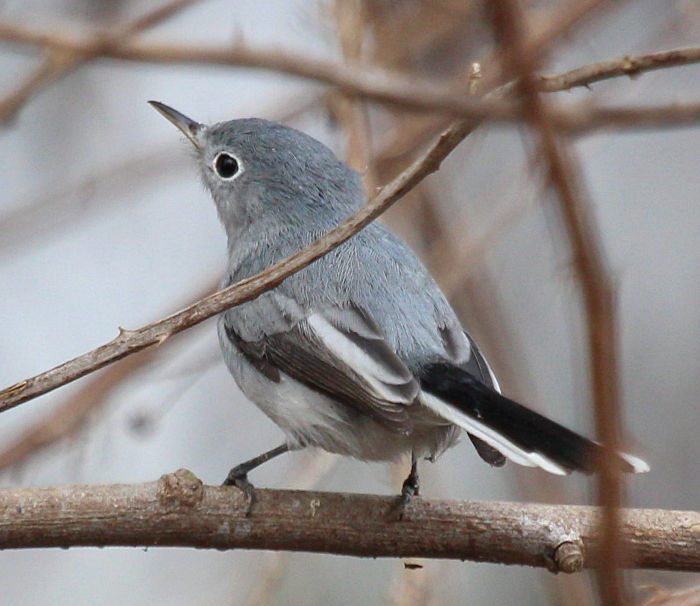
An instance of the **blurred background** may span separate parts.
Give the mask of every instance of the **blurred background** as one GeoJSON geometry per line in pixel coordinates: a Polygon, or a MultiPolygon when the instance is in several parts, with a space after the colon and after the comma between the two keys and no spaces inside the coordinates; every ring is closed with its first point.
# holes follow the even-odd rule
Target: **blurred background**
{"type": "MultiPolygon", "coordinates": [[[[225,265],[225,236],[193,164],[188,143],[145,102],[158,99],[205,123],[253,115],[283,121],[324,141],[363,174],[370,193],[389,181],[450,122],[446,118],[367,103],[322,85],[269,71],[217,66],[165,65],[97,59],[61,70],[35,46],[0,41],[0,285],[0,388],[40,372],[113,339],[119,327],[136,328],[173,312],[215,289],[225,265]]],[[[531,155],[532,139],[521,125],[479,127],[429,178],[383,217],[423,258],[496,369],[505,393],[590,436],[593,432],[585,325],[571,256],[553,200],[531,155]]],[[[700,127],[599,132],[574,139],[584,178],[619,290],[624,445],[650,462],[650,474],[626,478],[627,504],[646,508],[697,509],[700,498],[698,368],[700,356],[700,219],[700,127]]],[[[231,466],[280,443],[282,433],[237,390],[220,357],[213,319],[164,343],[0,416],[0,480],[4,487],[149,481],[182,466],[209,483],[220,484],[231,466]]],[[[0,581],[5,604],[403,604],[595,604],[597,599],[590,575],[554,576],[541,570],[467,562],[424,561],[422,570],[405,570],[402,561],[263,552],[109,548],[0,552],[0,581]]],[[[142,33],[143,39],[190,46],[244,44],[252,48],[279,49],[330,61],[366,64],[466,87],[472,61],[492,66],[493,40],[481,2],[449,0],[200,1],[187,2],[142,33]]],[[[695,0],[604,2],[554,42],[541,70],[552,74],[606,59],[699,44],[700,2],[695,0]]],[[[578,475],[561,478],[510,464],[497,470],[482,463],[467,440],[422,469],[422,493],[429,498],[594,503],[593,481],[578,475]]],[[[253,472],[257,486],[396,494],[407,469],[306,452],[288,455],[253,472]]],[[[160,5],[132,0],[3,1],[0,5],[0,22],[71,36],[118,29],[160,5]]],[[[551,94],[548,99],[628,105],[697,101],[700,96],[700,66],[685,66],[602,82],[585,89],[551,94]]],[[[691,584],[690,575],[635,570],[625,575],[639,604],[661,589],[673,591],[691,584]]],[[[544,27],[578,2],[523,0],[532,32],[544,27]]]]}

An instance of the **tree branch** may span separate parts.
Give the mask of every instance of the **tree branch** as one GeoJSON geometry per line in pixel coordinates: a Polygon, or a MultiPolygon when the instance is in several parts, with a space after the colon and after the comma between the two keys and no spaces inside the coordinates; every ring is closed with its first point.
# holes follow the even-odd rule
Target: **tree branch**
{"type": "Polygon", "coordinates": [[[135,330],[120,329],[119,335],[112,341],[43,373],[19,382],[0,391],[0,412],[66,384],[135,352],[163,342],[172,336],[229,308],[253,299],[265,291],[275,287],[292,274],[297,272],[347,240],[376,218],[429,174],[437,170],[442,161],[462,139],[457,132],[449,131],[444,134],[418,159],[395,179],[381,190],[379,194],[345,221],[308,247],[256,275],[203,299],[164,319],[135,330]]]}
{"type": "MultiPolygon", "coordinates": [[[[0,123],[6,123],[12,120],[16,114],[26,102],[42,88],[65,76],[99,54],[100,43],[97,42],[92,52],[85,53],[67,52],[61,49],[46,49],[46,57],[40,66],[4,98],[0,100],[0,123]]],[[[116,44],[125,39],[135,36],[169,18],[188,6],[200,0],[172,0],[167,3],[119,27],[111,32],[103,32],[99,36],[102,40],[101,44],[116,44]]]]}
{"type": "Polygon", "coordinates": [[[516,0],[500,0],[493,4],[494,27],[503,44],[505,60],[504,64],[517,78],[527,118],[537,135],[539,151],[553,189],[557,194],[560,210],[571,247],[583,297],[588,331],[589,353],[596,433],[603,446],[604,454],[598,478],[598,499],[603,511],[601,522],[602,540],[606,563],[598,572],[603,603],[612,606],[622,606],[627,600],[624,586],[617,570],[624,559],[623,547],[619,532],[622,497],[621,471],[615,461],[621,427],[618,366],[618,330],[615,289],[596,223],[581,182],[580,173],[572,152],[559,137],[550,119],[550,107],[539,94],[535,79],[535,60],[526,50],[522,27],[523,17],[516,0]]]}
{"type": "MultiPolygon", "coordinates": [[[[597,528],[599,512],[595,507],[496,502],[463,502],[414,499],[400,522],[396,516],[397,497],[279,490],[256,490],[256,502],[248,516],[246,497],[236,488],[205,486],[190,471],[182,470],[146,484],[9,489],[0,489],[0,548],[95,546],[173,546],[225,549],[237,548],[318,552],[369,557],[423,557],[464,559],[544,567],[556,572],[573,572],[602,564],[597,528]]],[[[629,509],[622,511],[621,540],[628,550],[628,567],[700,571],[700,512],[629,509]]]]}
{"type": "MultiPolygon", "coordinates": [[[[239,43],[229,47],[190,47],[165,42],[123,41],[106,38],[100,34],[84,38],[48,31],[32,30],[16,24],[0,23],[0,38],[20,43],[25,43],[84,56],[100,56],[129,61],[160,63],[223,65],[271,70],[313,80],[338,87],[345,92],[414,110],[433,111],[465,119],[515,121],[520,118],[519,106],[498,96],[483,98],[469,97],[466,93],[436,82],[417,81],[415,77],[404,76],[383,70],[373,69],[357,65],[346,65],[303,56],[293,52],[250,48],[239,43]]],[[[667,66],[673,66],[700,62],[700,51],[697,47],[665,52],[665,56],[654,59],[652,55],[630,57],[580,68],[589,78],[578,72],[567,87],[586,85],[596,81],[626,74],[625,65],[632,65],[635,73],[667,66]]],[[[568,121],[575,121],[581,130],[581,115],[587,115],[597,126],[604,119],[597,116],[597,109],[608,110],[575,103],[571,108],[554,109],[550,112],[552,121],[565,127],[568,121]]],[[[556,76],[547,76],[542,83],[543,90],[555,90],[556,76]]],[[[542,42],[535,40],[526,47],[530,50],[539,50],[542,42]]]]}
{"type": "Polygon", "coordinates": [[[593,83],[621,76],[635,77],[645,72],[661,69],[691,64],[700,62],[700,46],[663,51],[644,55],[633,56],[627,55],[617,59],[602,61],[574,69],[564,74],[552,75],[537,75],[536,80],[537,88],[542,92],[551,92],[565,90],[581,86],[588,87],[593,83]]]}

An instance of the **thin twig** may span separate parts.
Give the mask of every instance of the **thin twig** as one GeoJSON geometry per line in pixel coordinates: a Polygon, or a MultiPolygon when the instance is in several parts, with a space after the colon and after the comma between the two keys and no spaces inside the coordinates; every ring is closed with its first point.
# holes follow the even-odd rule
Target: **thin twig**
{"type": "MultiPolygon", "coordinates": [[[[465,559],[543,567],[559,572],[575,572],[605,563],[596,530],[600,511],[596,507],[497,502],[448,501],[415,499],[399,522],[396,515],[397,497],[387,496],[257,489],[255,503],[248,516],[248,499],[237,488],[205,486],[190,471],[182,470],[146,484],[42,488],[0,489],[0,544],[1,548],[92,546],[175,546],[224,549],[236,548],[305,551],[369,557],[420,557],[465,559]]],[[[625,522],[619,534],[629,556],[627,567],[700,571],[700,538],[695,530],[700,524],[699,512],[644,509],[628,509],[621,512],[625,522]]]]}
{"type": "Polygon", "coordinates": [[[602,61],[574,69],[562,74],[549,75],[545,74],[536,76],[537,88],[542,92],[551,92],[567,90],[577,87],[588,87],[594,83],[622,76],[635,77],[645,72],[679,66],[688,65],[700,62],[700,46],[697,46],[634,56],[628,55],[617,59],[602,61]]]}
{"type": "MultiPolygon", "coordinates": [[[[6,123],[11,121],[26,102],[41,89],[65,76],[99,54],[99,44],[96,44],[93,51],[84,53],[49,50],[46,57],[40,66],[4,98],[0,100],[0,123],[6,123]]],[[[101,33],[98,39],[104,44],[116,44],[140,33],[171,17],[188,6],[200,0],[174,0],[157,8],[110,32],[101,33]]]]}
{"type": "Polygon", "coordinates": [[[0,23],[0,37],[6,40],[76,53],[139,62],[218,65],[264,69],[288,74],[334,86],[346,92],[414,109],[427,109],[476,118],[499,117],[503,119],[515,119],[515,106],[506,102],[492,102],[468,98],[435,82],[422,82],[387,71],[321,60],[285,50],[254,49],[240,43],[227,47],[187,46],[173,43],[133,41],[113,44],[98,36],[83,38],[47,30],[42,31],[27,28],[18,24],[0,23]]]}
{"type": "Polygon", "coordinates": [[[382,189],[378,195],[345,221],[308,247],[258,274],[226,289],[208,297],[164,319],[135,330],[120,329],[119,335],[112,341],[43,373],[16,383],[0,392],[0,412],[66,384],[122,358],[152,345],[160,344],[172,336],[229,308],[253,299],[262,293],[280,284],[284,279],[297,272],[347,240],[376,218],[428,175],[438,169],[441,162],[461,140],[459,131],[448,131],[435,142],[421,157],[389,184],[382,189]]]}
{"type": "MultiPolygon", "coordinates": [[[[648,71],[698,63],[700,59],[700,46],[640,55],[627,55],[620,58],[588,64],[560,74],[537,75],[536,80],[538,91],[551,93],[564,91],[579,87],[590,88],[591,84],[622,76],[636,77],[648,71]]],[[[558,128],[576,133],[616,126],[637,128],[681,125],[698,120],[698,104],[669,104],[664,106],[631,108],[598,108],[594,115],[588,112],[585,105],[578,107],[578,117],[574,112],[561,117],[558,128]]],[[[400,130],[400,138],[395,137],[381,146],[384,151],[379,156],[379,162],[392,159],[421,143],[427,133],[431,133],[440,128],[445,117],[432,116],[419,121],[413,120],[400,130]]],[[[492,93],[504,96],[511,92],[515,84],[510,82],[492,93]]],[[[497,82],[491,77],[481,84],[487,91],[497,82]]],[[[485,74],[489,73],[488,68],[482,68],[485,74]]]]}
{"type": "MultiPolygon", "coordinates": [[[[240,44],[226,48],[187,47],[179,44],[157,43],[139,41],[115,43],[100,38],[87,40],[47,31],[34,31],[15,24],[0,23],[0,38],[83,54],[140,62],[206,64],[249,67],[277,71],[333,85],[351,94],[361,95],[379,102],[394,104],[408,109],[433,111],[472,120],[490,120],[514,121],[519,119],[518,105],[495,97],[487,99],[474,98],[438,83],[418,81],[389,72],[352,65],[344,65],[302,56],[288,51],[253,49],[240,44]]],[[[572,115],[588,112],[592,120],[596,120],[596,108],[575,105],[569,109],[560,109],[552,113],[551,119],[556,123],[566,124],[572,115]]],[[[693,52],[686,52],[687,63],[692,63],[700,60],[693,52]]],[[[679,65],[679,59],[675,58],[671,65],[679,65]]]]}
{"type": "Polygon", "coordinates": [[[505,51],[505,65],[518,79],[528,120],[539,135],[539,152],[546,163],[548,175],[557,196],[571,246],[584,300],[590,348],[591,377],[596,431],[605,451],[599,477],[599,501],[603,508],[602,529],[602,542],[606,563],[598,572],[603,603],[607,606],[621,606],[627,602],[623,583],[617,570],[623,561],[622,543],[619,539],[620,527],[618,509],[621,505],[622,491],[620,473],[614,459],[621,427],[619,394],[617,326],[614,283],[610,275],[596,223],[584,194],[578,170],[572,154],[558,137],[550,118],[550,108],[540,95],[535,82],[535,65],[533,57],[526,53],[520,9],[515,0],[500,0],[493,4],[495,31],[501,38],[505,51]]]}

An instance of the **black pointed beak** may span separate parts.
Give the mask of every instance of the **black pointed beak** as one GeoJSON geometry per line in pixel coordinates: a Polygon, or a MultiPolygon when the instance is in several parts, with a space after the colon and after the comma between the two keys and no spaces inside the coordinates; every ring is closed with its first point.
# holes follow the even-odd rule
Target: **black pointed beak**
{"type": "Polygon", "coordinates": [[[201,145],[199,136],[204,129],[203,125],[191,119],[174,109],[160,102],[151,100],[147,102],[152,105],[155,109],[171,122],[192,142],[197,149],[201,149],[201,145]]]}

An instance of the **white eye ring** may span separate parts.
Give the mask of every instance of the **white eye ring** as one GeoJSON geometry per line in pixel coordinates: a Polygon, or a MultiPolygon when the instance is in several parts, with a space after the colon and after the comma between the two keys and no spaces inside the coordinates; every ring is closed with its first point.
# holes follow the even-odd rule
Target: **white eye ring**
{"type": "Polygon", "coordinates": [[[242,165],[238,158],[231,153],[226,151],[223,151],[218,153],[214,159],[212,166],[218,177],[225,181],[231,181],[241,174],[242,170],[243,170],[242,165]]]}

